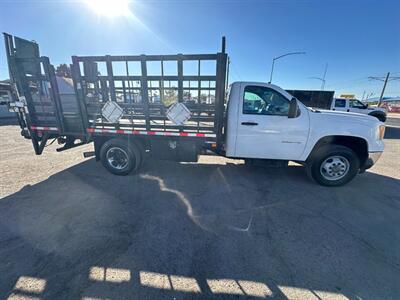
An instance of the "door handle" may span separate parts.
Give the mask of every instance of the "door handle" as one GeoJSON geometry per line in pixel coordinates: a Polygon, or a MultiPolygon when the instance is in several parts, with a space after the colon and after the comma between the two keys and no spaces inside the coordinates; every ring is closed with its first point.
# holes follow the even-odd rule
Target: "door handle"
{"type": "Polygon", "coordinates": [[[255,122],[254,122],[242,122],[241,125],[250,126],[254,126],[259,124],[255,122]]]}

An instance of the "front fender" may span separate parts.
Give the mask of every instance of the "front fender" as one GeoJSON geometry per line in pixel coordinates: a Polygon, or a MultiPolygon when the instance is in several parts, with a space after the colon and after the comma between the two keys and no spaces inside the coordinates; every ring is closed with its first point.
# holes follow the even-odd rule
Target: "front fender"
{"type": "Polygon", "coordinates": [[[383,151],[383,141],[377,139],[377,131],[378,127],[381,123],[379,121],[365,115],[334,114],[332,113],[310,113],[310,132],[308,141],[301,158],[302,161],[306,161],[312,151],[320,140],[336,137],[361,139],[365,141],[368,147],[368,151],[383,151]]]}

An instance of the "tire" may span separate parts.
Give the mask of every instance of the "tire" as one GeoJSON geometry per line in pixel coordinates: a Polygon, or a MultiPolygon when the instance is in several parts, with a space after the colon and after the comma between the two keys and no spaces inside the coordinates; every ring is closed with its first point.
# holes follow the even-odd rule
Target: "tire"
{"type": "Polygon", "coordinates": [[[317,151],[307,163],[306,168],[307,175],[323,186],[341,186],[351,181],[356,176],[359,171],[360,165],[359,159],[356,153],[350,148],[338,145],[332,145],[330,146],[324,146],[317,150],[317,151]]]}
{"type": "Polygon", "coordinates": [[[378,120],[382,122],[386,122],[387,117],[385,116],[387,115],[379,115],[381,116],[376,116],[378,120]]]}
{"type": "Polygon", "coordinates": [[[372,116],[376,118],[381,122],[386,122],[387,117],[385,116],[387,115],[381,114],[370,114],[370,116],[372,116]]]}
{"type": "Polygon", "coordinates": [[[119,139],[111,139],[103,144],[100,150],[100,159],[103,165],[107,170],[113,174],[118,175],[127,175],[132,172],[136,172],[140,167],[142,163],[143,158],[143,154],[140,146],[131,141],[129,142],[125,140],[119,139]]]}

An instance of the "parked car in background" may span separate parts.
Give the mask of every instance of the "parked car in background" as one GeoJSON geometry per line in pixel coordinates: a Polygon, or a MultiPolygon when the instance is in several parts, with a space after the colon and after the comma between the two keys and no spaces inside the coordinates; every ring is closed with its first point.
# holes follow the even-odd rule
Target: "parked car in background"
{"type": "Polygon", "coordinates": [[[379,121],[384,122],[386,121],[386,112],[385,108],[375,107],[369,107],[369,106],[356,99],[344,98],[334,98],[334,91],[306,90],[285,90],[288,92],[307,106],[313,108],[319,109],[323,109],[356,113],[370,115],[377,118],[379,121]]]}
{"type": "Polygon", "coordinates": [[[380,121],[385,123],[387,116],[386,110],[381,107],[369,107],[369,105],[362,102],[356,99],[339,98],[335,98],[331,105],[331,110],[342,111],[357,113],[369,115],[376,117],[380,121]]]}
{"type": "Polygon", "coordinates": [[[400,98],[393,98],[391,99],[383,100],[381,107],[382,108],[386,110],[391,113],[400,113],[400,98]]]}

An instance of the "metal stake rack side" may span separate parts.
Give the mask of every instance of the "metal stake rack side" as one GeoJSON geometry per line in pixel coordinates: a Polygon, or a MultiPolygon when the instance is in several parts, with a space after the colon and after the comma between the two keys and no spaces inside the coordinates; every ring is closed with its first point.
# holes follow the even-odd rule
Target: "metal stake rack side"
{"type": "Polygon", "coordinates": [[[60,94],[54,68],[47,57],[40,57],[38,44],[9,35],[4,33],[11,82],[15,85],[16,101],[23,100],[25,106],[17,109],[24,136],[32,139],[36,154],[41,154],[48,138],[60,138],[68,141],[63,150],[94,140],[99,135],[137,134],[161,138],[195,137],[199,140],[216,142],[218,151],[222,150],[227,57],[225,50],[225,38],[222,39],[222,51],[216,54],[174,55],[100,56],[73,56],[71,68],[74,88],[75,108],[72,112],[65,109],[66,100],[60,94]],[[174,102],[183,102],[193,115],[184,125],[173,124],[166,116],[167,107],[174,102]],[[123,110],[123,114],[118,123],[107,122],[101,114],[101,109],[107,101],[116,102],[123,110]],[[188,73],[185,64],[190,62],[198,65],[197,72],[188,73]],[[202,63],[213,63],[214,71],[202,70],[202,63]],[[159,64],[161,71],[155,75],[153,71],[154,64],[159,64]],[[82,140],[81,144],[74,144],[75,139],[82,140]],[[166,64],[177,71],[171,71],[166,64]],[[131,68],[136,64],[136,70],[131,68]]]}
{"type": "Polygon", "coordinates": [[[222,52],[217,54],[173,55],[101,56],[73,56],[71,66],[75,88],[84,127],[92,134],[107,133],[121,133],[128,130],[139,131],[146,131],[151,135],[163,136],[160,134],[152,134],[163,132],[174,134],[179,133],[191,135],[196,132],[200,136],[215,136],[220,150],[222,143],[222,137],[226,78],[227,56],[225,52],[225,39],[223,38],[222,52]],[[168,102],[167,96],[174,98],[171,102],[183,102],[193,114],[187,125],[173,125],[165,116],[168,102]],[[104,120],[101,114],[101,108],[106,101],[113,101],[123,108],[124,113],[119,123],[111,124],[104,120]],[[215,62],[215,73],[211,75],[202,74],[201,65],[203,61],[215,62]],[[197,62],[198,68],[196,74],[184,74],[184,62],[197,62]],[[159,63],[161,74],[150,75],[149,64],[159,63]],[[165,62],[176,65],[176,74],[165,74],[165,62]],[[141,74],[134,72],[129,68],[136,63],[141,74]],[[206,93],[202,92],[208,92],[208,97],[204,100],[206,93]]]}

